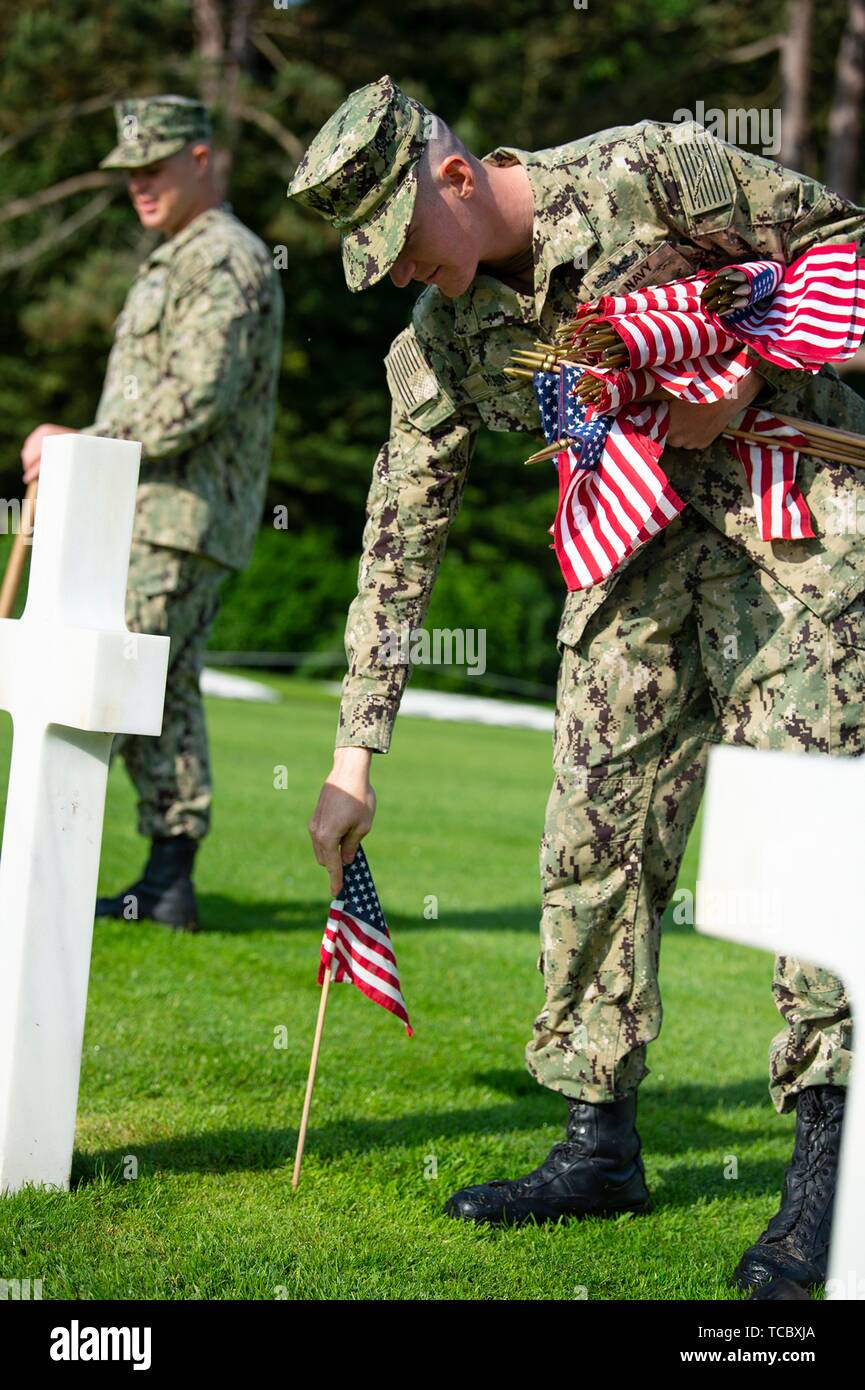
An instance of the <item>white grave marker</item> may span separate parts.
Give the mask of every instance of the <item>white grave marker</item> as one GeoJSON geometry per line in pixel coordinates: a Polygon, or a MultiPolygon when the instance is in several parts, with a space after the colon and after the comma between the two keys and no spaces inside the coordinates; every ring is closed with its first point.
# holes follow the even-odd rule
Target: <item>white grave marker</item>
{"type": "MultiPolygon", "coordinates": [[[[787,955],[829,970],[844,981],[854,1021],[854,1038],[865,1015],[865,758],[721,746],[711,749],[705,799],[695,917],[698,931],[787,955]]],[[[826,1299],[865,1299],[865,1074],[857,1058],[847,1090],[826,1288],[826,1299]]]]}
{"type": "Polygon", "coordinates": [[[13,744],[0,865],[0,1193],[12,1193],[24,1185],[69,1188],[97,883],[110,748],[115,732],[158,735],[161,730],[169,645],[168,637],[131,634],[125,626],[125,596],[140,457],[140,444],[82,435],[60,435],[47,438],[43,451],[27,601],[21,620],[0,620],[0,704],[13,718],[13,744]]]}

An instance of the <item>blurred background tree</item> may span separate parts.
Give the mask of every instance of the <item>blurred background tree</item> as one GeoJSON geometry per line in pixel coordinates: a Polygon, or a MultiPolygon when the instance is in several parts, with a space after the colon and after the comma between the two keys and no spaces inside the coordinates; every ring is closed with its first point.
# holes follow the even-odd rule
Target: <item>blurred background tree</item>
{"type": "MultiPolygon", "coordinates": [[[[757,107],[783,111],[783,159],[863,202],[862,103],[865,74],[865,0],[823,0],[817,24],[813,1],[653,0],[610,0],[583,8],[534,0],[374,0],[361,6],[340,0],[102,0],[96,9],[84,0],[27,0],[0,13],[0,486],[7,499],[21,494],[19,452],[24,436],[43,419],[81,425],[93,419],[115,318],[137,264],[156,242],[136,222],[121,177],[98,170],[98,161],[114,142],[113,100],[168,91],[200,96],[212,106],[227,193],[237,214],[282,255],[287,313],[273,463],[264,523],[251,568],[230,580],[212,646],[219,649],[341,653],[345,610],[353,594],[371,461],[388,430],[389,403],[381,358],[408,318],[411,294],[384,281],[371,293],[351,295],[344,285],[335,233],[287,202],[286,187],[308,141],[349,91],[385,73],[445,118],[479,155],[503,143],[536,150],[641,118],[669,120],[677,109],[757,107]],[[287,508],[287,530],[270,525],[277,506],[287,508]]],[[[554,638],[564,589],[547,534],[556,494],[552,469],[522,470],[527,440],[482,432],[460,515],[453,527],[427,626],[486,626],[489,682],[423,667],[413,680],[471,690],[539,691],[554,684],[557,657],[554,638]]]]}

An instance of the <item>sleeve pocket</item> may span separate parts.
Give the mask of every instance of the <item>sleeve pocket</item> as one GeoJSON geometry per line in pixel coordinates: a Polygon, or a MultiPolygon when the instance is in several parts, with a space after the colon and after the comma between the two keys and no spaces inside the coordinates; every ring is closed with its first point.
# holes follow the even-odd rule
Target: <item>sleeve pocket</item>
{"type": "Polygon", "coordinates": [[[385,359],[385,369],[392,398],[406,418],[415,426],[426,434],[454,414],[458,404],[441,383],[420,346],[414,329],[409,325],[394,341],[385,359]]]}

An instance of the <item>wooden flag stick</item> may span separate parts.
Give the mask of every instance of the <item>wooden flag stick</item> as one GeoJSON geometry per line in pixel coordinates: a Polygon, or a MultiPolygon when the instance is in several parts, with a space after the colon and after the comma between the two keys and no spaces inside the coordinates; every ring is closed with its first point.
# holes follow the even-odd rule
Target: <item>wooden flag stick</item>
{"type": "Polygon", "coordinates": [[[318,1015],[312,1050],[303,1109],[298,1139],[292,1182],[292,1192],[296,1191],[299,1182],[304,1145],[311,1105],[318,1058],[324,1023],[330,984],[335,975],[337,964],[335,951],[331,960],[331,968],[326,972],[322,986],[318,1015]]]}
{"type": "Polygon", "coordinates": [[[865,467],[865,454],[859,454],[837,447],[830,450],[819,447],[823,437],[810,442],[807,446],[800,446],[778,437],[774,438],[758,433],[729,429],[722,432],[725,437],[739,438],[753,443],[759,443],[773,447],[778,447],[787,451],[796,451],[829,461],[842,462],[858,467],[865,467]]]}
{"type": "MultiPolygon", "coordinates": [[[[792,443],[780,437],[773,437],[754,432],[727,429],[722,432],[723,437],[738,438],[748,442],[762,444],[793,452],[807,453],[815,457],[835,462],[843,462],[856,467],[865,467],[865,452],[857,453],[851,449],[838,446],[830,449],[828,440],[826,449],[819,447],[823,442],[822,435],[805,446],[792,443]]],[[[565,450],[574,441],[566,439],[555,442],[525,460],[526,466],[553,458],[556,454],[565,450]]]]}
{"type": "Polygon", "coordinates": [[[818,422],[806,421],[778,413],[776,418],[798,429],[800,432],[822,437],[831,442],[835,441],[839,442],[845,441],[852,445],[854,449],[865,450],[865,437],[861,434],[836,427],[828,426],[818,422]]]}
{"type": "Polygon", "coordinates": [[[28,484],[22,508],[21,523],[11,548],[0,590],[0,618],[9,618],[13,613],[24,568],[28,541],[32,535],[34,518],[35,503],[38,487],[38,480],[34,479],[28,484]]]}

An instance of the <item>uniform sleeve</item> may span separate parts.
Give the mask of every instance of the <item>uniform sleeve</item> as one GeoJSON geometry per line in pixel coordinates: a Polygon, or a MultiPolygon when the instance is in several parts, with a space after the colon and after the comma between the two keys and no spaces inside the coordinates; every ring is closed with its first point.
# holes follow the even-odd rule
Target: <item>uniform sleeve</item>
{"type": "Polygon", "coordinates": [[[216,430],[232,412],[243,390],[258,319],[257,307],[242,291],[229,262],[180,280],[166,304],[162,362],[158,382],[136,401],[125,400],[114,415],[110,393],[107,407],[101,401],[96,421],[84,432],[141,441],[144,458],[162,459],[186,452],[216,430]]]}
{"type": "Polygon", "coordinates": [[[459,408],[434,372],[423,373],[429,366],[411,329],[405,331],[390,350],[388,375],[393,399],[389,439],[377,455],[368,497],[357,593],[349,608],[344,638],[349,669],[344,679],[336,746],[360,746],[387,753],[402,693],[409,675],[410,630],[422,626],[451,523],[461,503],[467,469],[474,449],[480,419],[471,407],[459,408]]]}
{"type": "MultiPolygon", "coordinates": [[[[865,255],[865,211],[816,180],[725,142],[692,122],[675,127],[646,123],[643,138],[652,192],[664,221],[698,244],[723,253],[727,264],[761,255],[789,264],[809,249],[822,244],[856,242],[859,256],[865,255]]],[[[768,383],[758,398],[761,406],[805,373],[787,371],[761,359],[755,369],[768,383]]]]}

